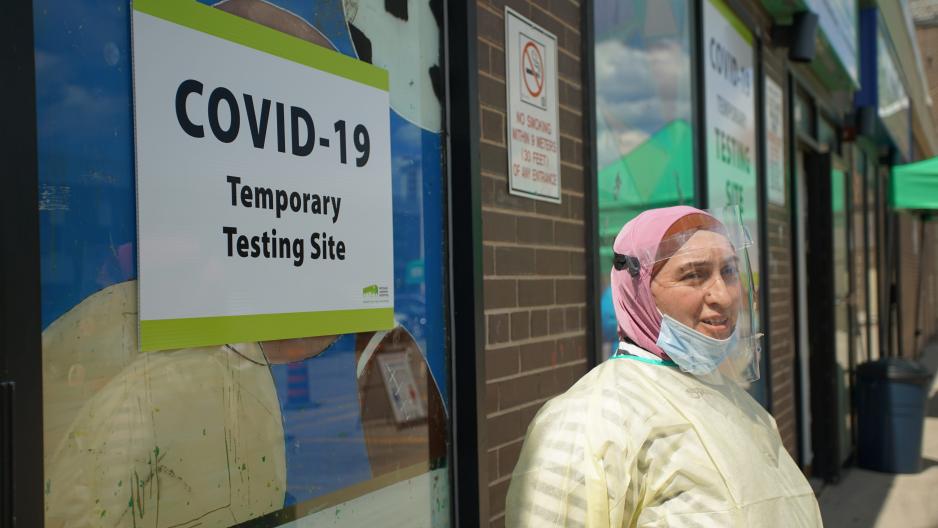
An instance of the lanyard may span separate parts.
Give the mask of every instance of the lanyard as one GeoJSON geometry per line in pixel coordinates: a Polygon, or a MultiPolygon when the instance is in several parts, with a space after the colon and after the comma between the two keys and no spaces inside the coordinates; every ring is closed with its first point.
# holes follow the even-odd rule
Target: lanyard
{"type": "Polygon", "coordinates": [[[653,365],[672,367],[677,367],[676,363],[672,361],[667,361],[659,359],[651,359],[625,353],[617,353],[608,359],[630,359],[653,365]]]}

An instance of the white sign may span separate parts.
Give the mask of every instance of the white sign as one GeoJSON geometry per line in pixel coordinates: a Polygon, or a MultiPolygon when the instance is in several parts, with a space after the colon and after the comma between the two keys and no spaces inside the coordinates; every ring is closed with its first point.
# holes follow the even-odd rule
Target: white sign
{"type": "Polygon", "coordinates": [[[704,5],[705,90],[708,192],[708,206],[715,209],[737,204],[752,236],[758,233],[757,169],[758,163],[756,152],[754,77],[753,70],[754,53],[751,34],[720,0],[705,0],[704,5]]]}
{"type": "Polygon", "coordinates": [[[785,165],[783,103],[783,91],[770,77],[765,77],[764,110],[765,127],[766,179],[766,187],[768,202],[784,207],[786,201],[785,192],[785,165]]]}
{"type": "Polygon", "coordinates": [[[378,364],[383,377],[386,393],[396,421],[399,425],[418,420],[425,420],[428,415],[423,403],[423,397],[420,393],[407,357],[405,352],[381,354],[377,356],[378,364]]]}
{"type": "Polygon", "coordinates": [[[389,101],[385,71],[193,1],[135,2],[133,18],[134,99],[137,183],[141,348],[147,350],[334,334],[388,328],[393,325],[393,260],[389,101]]]}
{"type": "Polygon", "coordinates": [[[558,86],[556,37],[506,6],[505,11],[506,37],[506,68],[509,189],[511,194],[557,203],[561,202],[558,86]]]}
{"type": "Polygon", "coordinates": [[[756,291],[756,299],[760,299],[758,290],[761,286],[759,248],[759,208],[757,188],[757,174],[759,163],[757,158],[755,116],[754,50],[752,34],[721,0],[703,0],[703,25],[705,110],[708,207],[718,209],[728,206],[738,206],[745,227],[755,246],[749,249],[750,264],[753,268],[753,286],[756,291]]]}

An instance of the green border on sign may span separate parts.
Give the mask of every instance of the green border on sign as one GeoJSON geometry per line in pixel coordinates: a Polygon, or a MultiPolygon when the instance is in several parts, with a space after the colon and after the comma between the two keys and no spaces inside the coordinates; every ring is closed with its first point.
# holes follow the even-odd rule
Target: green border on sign
{"type": "Polygon", "coordinates": [[[207,317],[140,321],[140,345],[143,352],[215,345],[222,344],[286,339],[322,335],[334,335],[392,328],[394,324],[393,307],[313,312],[207,317]]]}
{"type": "Polygon", "coordinates": [[[380,68],[226,12],[191,0],[134,0],[132,5],[134,10],[235,43],[385,91],[389,89],[388,71],[380,68]]]}
{"type": "Polygon", "coordinates": [[[721,0],[709,0],[712,6],[716,8],[724,17],[727,21],[740,35],[749,45],[754,45],[754,37],[750,31],[725,3],[721,0]]]}

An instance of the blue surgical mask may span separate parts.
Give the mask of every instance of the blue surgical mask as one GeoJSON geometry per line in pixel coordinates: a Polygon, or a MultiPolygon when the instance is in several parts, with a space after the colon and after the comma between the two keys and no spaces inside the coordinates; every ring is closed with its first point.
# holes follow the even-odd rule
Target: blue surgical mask
{"type": "Polygon", "coordinates": [[[728,339],[719,340],[705,335],[677,321],[666,314],[662,314],[661,328],[656,344],[683,370],[694,375],[706,375],[716,370],[719,366],[736,347],[738,340],[738,333],[736,328],[728,339]]]}

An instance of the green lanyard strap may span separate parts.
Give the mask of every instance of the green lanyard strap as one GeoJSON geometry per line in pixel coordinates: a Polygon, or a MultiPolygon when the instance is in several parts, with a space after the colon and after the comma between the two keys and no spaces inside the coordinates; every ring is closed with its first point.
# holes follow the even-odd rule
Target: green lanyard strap
{"type": "Polygon", "coordinates": [[[624,353],[617,353],[608,359],[630,359],[653,365],[672,367],[676,367],[678,366],[675,362],[658,359],[652,359],[624,353]]]}

